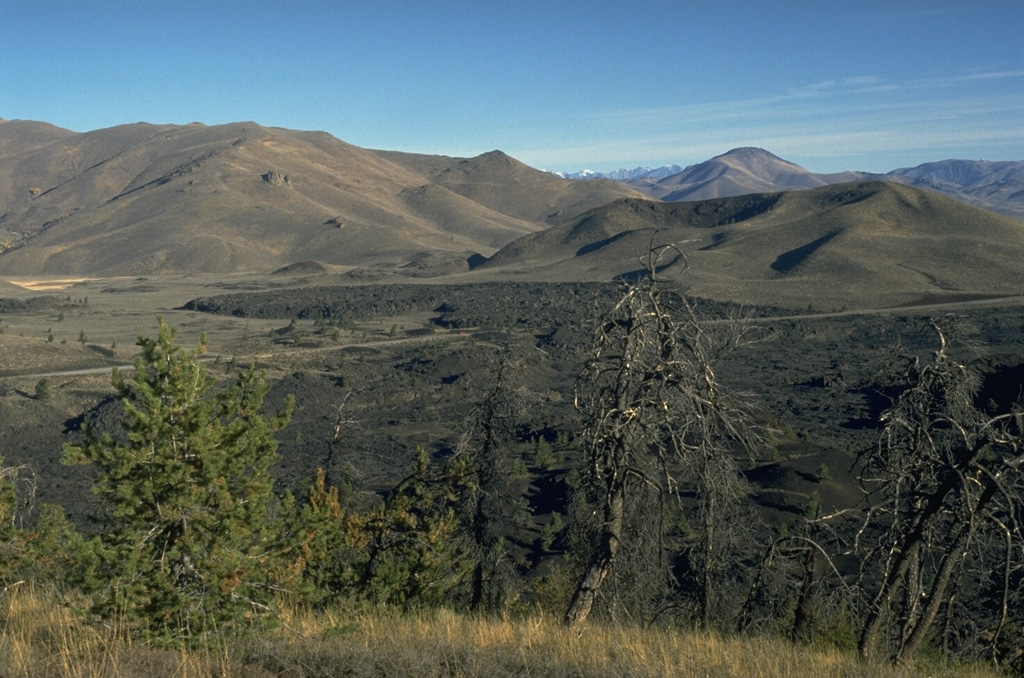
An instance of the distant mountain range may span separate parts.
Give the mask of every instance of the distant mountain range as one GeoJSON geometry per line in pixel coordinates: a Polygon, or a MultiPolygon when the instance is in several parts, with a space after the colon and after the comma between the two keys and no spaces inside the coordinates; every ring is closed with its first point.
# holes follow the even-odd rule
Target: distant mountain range
{"type": "Polygon", "coordinates": [[[684,168],[674,165],[657,168],[640,168],[603,173],[588,171],[558,175],[575,180],[604,178],[618,181],[638,190],[650,197],[665,201],[701,200],[754,193],[808,189],[847,181],[885,180],[933,190],[980,207],[1019,219],[1024,219],[1024,161],[991,162],[978,160],[947,160],[923,164],[917,167],[896,169],[884,174],[876,174],[853,171],[829,174],[812,173],[800,166],[782,159],[763,149],[746,147],[734,149],[704,162],[684,168]]]}
{"type": "Polygon", "coordinates": [[[670,165],[655,168],[645,167],[639,167],[631,169],[620,169],[605,173],[597,172],[587,169],[573,173],[568,173],[553,171],[552,173],[560,177],[577,180],[600,179],[608,179],[623,182],[641,179],[660,179],[681,172],[686,169],[678,165],[670,165]]]}
{"type": "Polygon", "coordinates": [[[1024,223],[993,211],[1024,214],[1021,162],[944,161],[879,176],[853,172],[819,176],[760,149],[742,147],[665,177],[647,169],[628,181],[566,179],[529,167],[497,150],[468,159],[363,149],[325,134],[265,127],[251,121],[216,126],[131,124],[79,134],[37,121],[0,121],[0,276],[98,276],[281,271],[300,276],[329,273],[360,281],[382,279],[587,281],[633,275],[650,244],[677,243],[689,264],[684,275],[681,255],[662,262],[699,296],[762,305],[805,307],[810,299],[829,308],[895,305],[936,298],[959,299],[1023,293],[1024,223]]]}

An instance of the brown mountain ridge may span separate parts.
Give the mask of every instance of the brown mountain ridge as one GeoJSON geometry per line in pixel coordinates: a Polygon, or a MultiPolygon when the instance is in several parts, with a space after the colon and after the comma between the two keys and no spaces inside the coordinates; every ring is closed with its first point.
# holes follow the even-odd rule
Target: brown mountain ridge
{"type": "MultiPolygon", "coordinates": [[[[799,166],[760,148],[745,147],[735,149],[685,169],[681,172],[658,179],[638,179],[627,183],[648,195],[667,202],[705,200],[746,194],[815,188],[835,182],[814,174],[799,166]]],[[[847,180],[861,180],[867,175],[851,175],[847,180]]]]}
{"type": "Polygon", "coordinates": [[[416,260],[435,253],[458,253],[462,260],[475,253],[487,255],[516,238],[568,220],[582,212],[621,197],[638,195],[633,189],[608,181],[584,185],[534,170],[497,151],[468,159],[380,152],[349,145],[323,132],[304,132],[264,127],[252,122],[212,126],[132,124],[79,134],[41,123],[0,121],[0,239],[6,249],[0,256],[0,273],[11,275],[114,275],[193,272],[271,271],[298,261],[316,260],[328,265],[396,264],[416,260]]]}
{"type": "MultiPolygon", "coordinates": [[[[677,243],[689,264],[685,282],[701,296],[760,305],[842,307],[891,306],[929,298],[959,299],[1024,293],[1019,261],[1024,260],[1024,224],[934,193],[886,180],[813,186],[824,179],[759,149],[737,149],[695,168],[690,178],[704,186],[748,188],[784,181],[790,190],[680,202],[649,201],[634,189],[609,180],[573,181],[531,168],[497,150],[468,159],[373,150],[347,144],[326,133],[293,131],[246,122],[215,126],[132,124],[80,134],[42,123],[2,120],[0,130],[0,274],[11,276],[99,276],[177,273],[330,272],[345,267],[375,268],[433,277],[455,274],[466,280],[605,280],[637,271],[639,257],[652,244],[677,243]]],[[[682,257],[667,267],[681,276],[682,257]]]]}

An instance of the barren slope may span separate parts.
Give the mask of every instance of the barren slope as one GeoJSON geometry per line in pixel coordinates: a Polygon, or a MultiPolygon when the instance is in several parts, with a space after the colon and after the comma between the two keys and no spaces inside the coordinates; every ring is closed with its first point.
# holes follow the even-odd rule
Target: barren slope
{"type": "Polygon", "coordinates": [[[608,180],[550,182],[553,174],[532,168],[499,151],[495,150],[472,158],[459,159],[392,152],[379,152],[381,156],[398,164],[426,174],[433,183],[497,212],[528,221],[549,224],[565,223],[591,207],[601,205],[622,197],[641,197],[643,194],[620,183],[608,180]]]}
{"type": "Polygon", "coordinates": [[[323,132],[295,132],[245,122],[218,126],[128,125],[82,134],[50,130],[36,123],[21,136],[16,129],[4,137],[5,123],[0,124],[0,147],[8,149],[0,166],[0,238],[12,247],[0,256],[0,272],[10,275],[268,271],[305,259],[343,266],[411,262],[433,253],[486,254],[522,235],[540,230],[547,224],[537,218],[556,204],[574,215],[632,191],[609,182],[605,190],[581,189],[572,182],[531,170],[512,160],[498,163],[437,157],[427,170],[398,162],[384,154],[348,145],[323,132]],[[454,164],[464,179],[450,187],[433,176],[454,164]],[[500,194],[500,187],[517,186],[517,175],[533,178],[511,200],[500,194]],[[518,166],[511,176],[503,165],[518,166]],[[495,187],[473,191],[472,185],[495,187]]]}
{"type": "Polygon", "coordinates": [[[73,131],[57,127],[48,123],[22,120],[11,120],[0,118],[0,159],[44,146],[60,139],[76,135],[73,131]]]}

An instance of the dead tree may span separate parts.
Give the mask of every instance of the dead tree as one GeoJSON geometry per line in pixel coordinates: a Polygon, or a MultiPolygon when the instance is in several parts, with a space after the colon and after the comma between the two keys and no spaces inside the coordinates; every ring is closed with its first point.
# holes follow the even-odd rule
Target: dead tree
{"type": "MultiPolygon", "coordinates": [[[[592,512],[599,524],[593,550],[563,620],[570,628],[583,625],[627,538],[625,518],[634,502],[650,500],[679,502],[684,485],[696,494],[698,521],[689,559],[696,583],[698,619],[707,625],[717,591],[716,570],[722,559],[718,552],[730,538],[725,518],[747,492],[733,457],[736,448],[755,444],[750,418],[719,384],[714,365],[724,355],[749,339],[750,325],[738,321],[711,323],[700,317],[690,299],[670,289],[657,274],[660,257],[668,253],[683,256],[673,245],[652,248],[643,261],[646,275],[626,285],[620,300],[597,322],[590,355],[578,379],[575,403],[582,416],[581,446],[585,464],[584,476],[597,502],[592,512]]],[[[657,525],[663,506],[649,506],[650,522],[657,525]]]]}
{"type": "Polygon", "coordinates": [[[950,341],[959,330],[950,319],[930,323],[940,344],[927,361],[913,355],[897,357],[897,396],[881,417],[882,428],[879,443],[865,458],[859,478],[868,493],[869,506],[857,543],[864,565],[860,584],[874,592],[865,614],[858,647],[864,659],[877,655],[886,646],[893,663],[912,663],[944,609],[948,625],[957,623],[957,591],[982,591],[995,566],[997,611],[976,624],[979,632],[998,639],[1006,630],[1010,612],[1011,574],[1020,567],[1024,497],[1024,459],[1021,433],[1011,412],[988,414],[975,403],[981,376],[950,353],[950,341]],[[996,555],[1001,564],[991,562],[996,555]]]}

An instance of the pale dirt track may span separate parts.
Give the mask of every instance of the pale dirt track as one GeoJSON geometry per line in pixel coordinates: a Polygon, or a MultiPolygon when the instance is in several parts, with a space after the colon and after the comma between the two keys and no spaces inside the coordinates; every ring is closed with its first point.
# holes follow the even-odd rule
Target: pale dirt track
{"type": "Polygon", "coordinates": [[[22,288],[32,291],[51,291],[64,290],[68,289],[74,285],[92,280],[91,278],[83,278],[38,279],[24,280],[7,279],[7,282],[22,288]]]}

